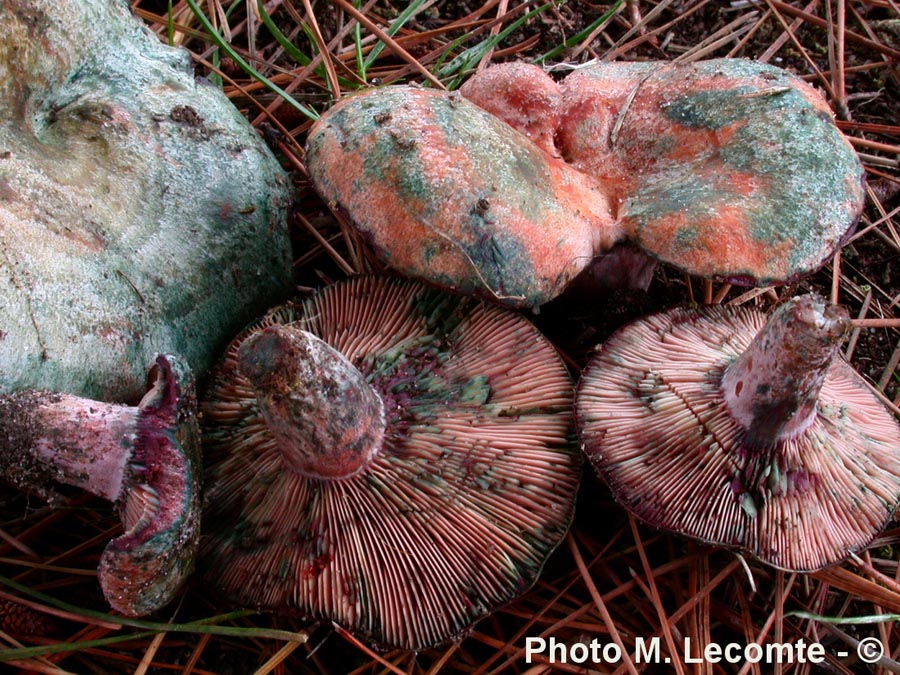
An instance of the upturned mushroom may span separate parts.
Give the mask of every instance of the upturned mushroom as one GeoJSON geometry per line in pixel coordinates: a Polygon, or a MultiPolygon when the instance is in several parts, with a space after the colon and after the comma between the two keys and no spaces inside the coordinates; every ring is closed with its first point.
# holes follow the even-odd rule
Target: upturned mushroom
{"type": "Polygon", "coordinates": [[[230,348],[202,405],[205,451],[207,455],[204,562],[206,578],[240,605],[335,622],[372,643],[417,650],[458,638],[475,622],[528,589],[570,525],[582,458],[571,442],[572,383],[559,356],[529,322],[514,313],[403,280],[378,277],[357,277],[326,288],[304,302],[279,309],[237,338],[230,348]]]}
{"type": "Polygon", "coordinates": [[[135,402],[143,393],[146,364],[158,353],[178,353],[202,377],[227,343],[259,310],[286,298],[291,289],[291,255],[286,223],[287,177],[263,141],[218,88],[195,79],[188,52],[166,46],[136,19],[122,0],[19,0],[5,3],[0,14],[0,330],[0,394],[22,389],[54,390],[106,401],[135,402]]]}
{"type": "Polygon", "coordinates": [[[52,484],[72,485],[116,503],[125,532],[109,542],[101,558],[98,577],[105,596],[113,608],[129,616],[146,615],[166,605],[180,588],[192,568],[199,541],[200,493],[199,435],[193,377],[182,361],[170,356],[159,356],[150,372],[150,387],[137,407],[110,404],[53,392],[26,390],[0,396],[0,476],[17,486],[51,499],[55,496],[52,484]]]}
{"type": "Polygon", "coordinates": [[[891,518],[900,500],[900,424],[836,352],[850,322],[844,309],[808,294],[786,302],[769,317],[753,309],[712,306],[664,311],[627,325],[612,335],[586,367],[576,393],[576,421],[584,452],[619,502],[648,524],[714,544],[743,549],[766,563],[785,570],[811,571],[836,563],[868,544],[891,518]]]}
{"type": "Polygon", "coordinates": [[[518,306],[536,306],[556,297],[595,258],[626,238],[656,258],[694,274],[741,283],[780,283],[810,272],[831,256],[858,218],[863,205],[863,171],[855,152],[834,124],[826,103],[808,84],[780,69],[739,58],[695,63],[600,63],[576,71],[558,85],[537,67],[514,64],[489,68],[462,87],[461,95],[408,86],[390,86],[347,97],[324,114],[310,132],[307,147],[308,168],[315,187],[330,206],[344,211],[387,263],[404,273],[518,306]]]}

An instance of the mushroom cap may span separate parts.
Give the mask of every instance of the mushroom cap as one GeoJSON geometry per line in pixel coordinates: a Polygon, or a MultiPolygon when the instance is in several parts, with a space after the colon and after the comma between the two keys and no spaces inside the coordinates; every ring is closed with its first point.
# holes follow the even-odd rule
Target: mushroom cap
{"type": "Polygon", "coordinates": [[[306,144],[309,174],[318,192],[331,207],[344,210],[386,263],[398,271],[462,292],[476,294],[516,306],[540,305],[562,292],[568,282],[590,262],[595,248],[607,248],[616,234],[605,194],[591,178],[546,153],[520,132],[458,95],[411,86],[392,86],[367,91],[345,98],[327,111],[311,130],[306,144]]]}
{"type": "Polygon", "coordinates": [[[649,73],[665,64],[657,62],[604,62],[579,67],[560,81],[561,101],[560,123],[556,135],[558,148],[566,162],[583,172],[601,179],[612,189],[621,181],[624,170],[623,163],[618,154],[615,140],[619,132],[621,113],[627,108],[630,97],[649,73]]]}
{"type": "Polygon", "coordinates": [[[291,255],[286,223],[288,178],[266,145],[218,88],[196,81],[188,52],[166,46],[118,0],[22,0],[5,4],[0,16],[0,273],[0,393],[24,389],[52,390],[104,401],[137,402],[143,394],[146,364],[159,353],[179,353],[200,376],[211,366],[229,340],[260,308],[283,300],[291,289],[291,255]]]}
{"type": "Polygon", "coordinates": [[[560,125],[561,103],[561,92],[556,82],[537,65],[523,62],[510,62],[492,66],[482,71],[465,82],[459,91],[467,99],[524,134],[547,154],[556,157],[561,156],[556,147],[556,136],[560,125]]]}
{"type": "Polygon", "coordinates": [[[237,349],[255,327],[237,338],[229,350],[202,405],[205,450],[207,457],[204,562],[209,580],[241,605],[332,620],[377,645],[421,649],[459,637],[475,622],[527,590],[570,525],[582,459],[571,441],[572,384],[560,357],[531,324],[515,313],[431,289],[416,282],[377,277],[356,277],[326,288],[306,301],[277,310],[259,324],[285,323],[313,334],[343,353],[365,376],[384,402],[386,421],[384,444],[365,469],[345,479],[309,479],[289,470],[262,419],[250,384],[237,373],[237,349]]]}
{"type": "Polygon", "coordinates": [[[127,615],[136,616],[146,615],[166,605],[181,587],[191,571],[198,552],[200,529],[200,485],[201,477],[200,432],[196,414],[196,397],[193,376],[183,361],[170,355],[159,355],[150,373],[152,385],[140,404],[136,436],[127,477],[118,504],[125,532],[108,543],[102,555],[99,570],[99,580],[105,596],[113,608],[127,615]]]}
{"type": "Polygon", "coordinates": [[[690,63],[648,62],[600,62],[576,69],[557,86],[536,67],[502,63],[476,74],[460,91],[546,148],[541,138],[552,138],[551,153],[599,181],[609,197],[617,220],[630,240],[658,259],[698,276],[723,278],[740,283],[782,283],[816,270],[839,247],[858,219],[864,203],[863,169],[853,149],[834,124],[828,104],[811,86],[782,69],[745,59],[718,59],[690,63]]]}
{"type": "Polygon", "coordinates": [[[900,426],[849,365],[837,358],[828,369],[811,425],[801,435],[761,451],[750,452],[744,444],[744,429],[729,416],[720,386],[724,371],[748,346],[767,320],[763,313],[747,308],[705,306],[665,311],[628,324],[612,335],[589,363],[578,386],[576,396],[576,421],[584,452],[622,505],[648,524],[709,543],[742,549],[771,565],[785,570],[812,571],[837,562],[868,544],[891,518],[900,498],[900,426]],[[749,500],[734,486],[753,476],[760,494],[749,500]]]}
{"type": "Polygon", "coordinates": [[[626,238],[656,258],[693,274],[747,284],[781,284],[814,271],[843,244],[862,212],[864,171],[854,150],[836,127],[826,102],[812,87],[782,69],[743,59],[720,59],[691,63],[599,63],[577,69],[558,85],[536,66],[515,63],[495,65],[473,76],[457,94],[404,86],[370,90],[340,101],[312,128],[306,153],[313,184],[330,206],[344,210],[385,261],[398,270],[462,292],[478,293],[517,306],[539,305],[555,297],[596,256],[626,238]]]}
{"type": "MultiPolygon", "coordinates": [[[[686,64],[655,64],[632,86],[617,112],[609,140],[621,172],[613,195],[618,218],[629,239],[654,256],[697,276],[721,278],[740,283],[763,284],[783,283],[814,271],[839,248],[861,215],[864,201],[864,170],[854,150],[836,126],[826,102],[812,87],[782,69],[745,59],[720,59],[686,64]]],[[[621,71],[626,82],[634,82],[643,70],[614,64],[599,64],[573,74],[579,84],[596,74],[605,82],[621,71]]],[[[567,80],[565,90],[576,87],[567,80]]],[[[601,144],[601,158],[608,152],[601,144]]]]}

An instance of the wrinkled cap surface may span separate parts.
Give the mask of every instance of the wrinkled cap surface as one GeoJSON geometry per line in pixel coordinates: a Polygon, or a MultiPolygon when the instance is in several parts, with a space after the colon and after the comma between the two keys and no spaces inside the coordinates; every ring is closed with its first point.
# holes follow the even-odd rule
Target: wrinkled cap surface
{"type": "Polygon", "coordinates": [[[820,393],[815,419],[803,434],[764,450],[749,452],[744,442],[744,429],[729,416],[720,387],[724,369],[745,350],[766,321],[766,315],[750,309],[708,306],[697,309],[674,309],[631,323],[613,334],[587,366],[576,393],[576,418],[583,450],[619,502],[648,524],[709,543],[742,549],[778,568],[802,571],[815,570],[837,562],[868,544],[890,519],[900,499],[900,425],[868,389],[852,368],[839,359],[832,363],[820,393]]]}
{"type": "Polygon", "coordinates": [[[291,288],[291,254],[285,219],[288,189],[285,173],[253,129],[217,88],[196,81],[187,52],[166,47],[117,0],[19,0],[5,3],[0,18],[0,251],[0,393],[23,389],[55,390],[98,400],[135,403],[143,396],[145,366],[159,352],[180,353],[201,376],[235,333],[262,307],[282,300],[291,288]]]}
{"type": "Polygon", "coordinates": [[[232,344],[202,408],[207,459],[204,563],[207,578],[231,600],[243,605],[334,621],[376,645],[421,649],[457,638],[478,620],[525,591],[534,582],[548,556],[568,529],[580,475],[581,457],[570,442],[572,385],[560,358],[530,323],[512,312],[443,293],[410,281],[358,277],[326,288],[307,301],[275,312],[260,324],[287,323],[314,334],[340,351],[362,372],[383,401],[387,423],[382,447],[368,466],[351,477],[331,480],[309,479],[286,469],[282,456],[262,420],[252,388],[236,371],[236,354],[247,333],[232,344]]]}

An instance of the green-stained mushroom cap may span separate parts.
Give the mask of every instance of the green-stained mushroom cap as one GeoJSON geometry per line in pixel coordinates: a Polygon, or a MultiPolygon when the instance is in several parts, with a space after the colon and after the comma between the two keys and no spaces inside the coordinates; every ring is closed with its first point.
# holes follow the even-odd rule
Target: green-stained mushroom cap
{"type": "Polygon", "coordinates": [[[696,275],[748,284],[780,284],[815,270],[838,249],[859,217],[863,204],[863,169],[853,149],[835,125],[825,101],[812,87],[781,69],[739,58],[692,63],[598,63],[575,70],[558,84],[538,67],[517,63],[496,65],[477,74],[457,94],[400,86],[371,90],[341,101],[314,126],[308,141],[308,164],[314,185],[331,207],[343,209],[387,263],[400,271],[464,292],[473,292],[518,306],[540,305],[559,294],[574,276],[617,243],[627,240],[653,257],[696,275]]]}
{"type": "Polygon", "coordinates": [[[613,334],[587,366],[576,393],[576,419],[583,450],[619,502],[648,524],[710,543],[742,549],[770,565],[787,570],[812,571],[840,561],[869,544],[891,518],[900,500],[900,424],[836,352],[850,323],[845,310],[808,294],[788,301],[768,317],[754,309],[717,306],[670,310],[636,321],[613,334]]]}
{"type": "MultiPolygon", "coordinates": [[[[625,67],[622,74],[636,80],[618,107],[608,141],[619,163],[615,189],[616,216],[630,240],[657,258],[698,276],[719,278],[740,283],[769,284],[786,282],[814,271],[840,247],[861,214],[865,195],[863,187],[864,171],[854,150],[834,124],[832,112],[819,94],[802,80],[779,68],[743,59],[719,59],[689,64],[655,64],[645,72],[625,67]]],[[[563,89],[574,89],[594,75],[592,67],[567,77],[563,89]]],[[[610,72],[601,74],[603,78],[617,77],[617,64],[607,64],[610,72]]]]}
{"type": "Polygon", "coordinates": [[[545,152],[525,135],[458,95],[410,86],[392,86],[360,93],[339,102],[313,126],[306,145],[309,171],[317,190],[331,207],[342,209],[389,265],[402,273],[431,281],[445,288],[486,297],[515,306],[537,306],[556,296],[590,261],[596,248],[606,248],[619,236],[601,185],[545,152]]]}
{"type": "Polygon", "coordinates": [[[460,637],[472,624],[527,590],[570,525],[582,460],[571,442],[572,383],[558,354],[528,321],[513,312],[429,288],[417,282],[378,277],[358,277],[326,288],[306,301],[277,310],[233,342],[202,405],[207,470],[203,560],[205,578],[241,605],[335,622],[375,645],[419,650],[460,637]]]}
{"type": "Polygon", "coordinates": [[[116,503],[125,532],[109,542],[101,558],[98,577],[105,596],[113,608],[131,617],[148,614],[166,605],[179,590],[190,571],[198,549],[200,510],[200,435],[196,417],[196,399],[192,374],[181,360],[167,355],[159,356],[150,371],[150,387],[137,407],[104,403],[55,392],[24,390],[0,396],[0,476],[17,486],[51,498],[53,483],[73,485],[116,503]]]}
{"type": "Polygon", "coordinates": [[[279,164],[258,135],[218,88],[195,80],[188,52],[166,46],[134,17],[122,0],[20,0],[4,3],[0,16],[0,339],[0,393],[23,389],[47,389],[107,401],[136,402],[143,393],[145,365],[158,353],[178,353],[201,378],[230,339],[262,307],[284,300],[291,288],[291,255],[286,223],[289,184],[279,164]]]}

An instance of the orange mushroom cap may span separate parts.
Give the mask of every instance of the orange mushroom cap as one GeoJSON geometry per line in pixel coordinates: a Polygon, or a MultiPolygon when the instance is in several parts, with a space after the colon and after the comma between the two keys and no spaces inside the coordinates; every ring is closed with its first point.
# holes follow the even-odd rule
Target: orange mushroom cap
{"type": "Polygon", "coordinates": [[[326,113],[310,132],[307,150],[310,178],[328,204],[344,211],[389,265],[402,272],[463,292],[472,292],[517,306],[537,306],[555,297],[596,257],[626,238],[655,258],[697,275],[748,284],[780,284],[815,270],[840,247],[863,209],[863,169],[854,151],[834,123],[825,101],[808,84],[780,69],[741,58],[692,63],[599,63],[576,70],[558,85],[535,65],[503,64],[486,69],[469,80],[457,94],[404,86],[385,87],[346,98],[326,113]]]}
{"type": "Polygon", "coordinates": [[[307,147],[308,170],[317,190],[330,207],[343,210],[388,264],[404,274],[426,279],[449,289],[476,294],[517,306],[535,306],[555,297],[589,263],[596,248],[607,248],[617,236],[606,196],[594,180],[544,152],[528,138],[460,96],[411,86],[395,86],[366,91],[344,99],[323,115],[310,131],[307,147]]]}

